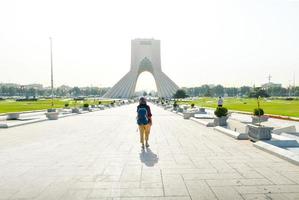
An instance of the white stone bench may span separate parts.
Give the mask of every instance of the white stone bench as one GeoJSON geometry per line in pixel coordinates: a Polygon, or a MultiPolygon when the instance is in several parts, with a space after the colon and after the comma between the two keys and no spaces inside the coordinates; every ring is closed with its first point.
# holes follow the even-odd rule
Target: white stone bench
{"type": "Polygon", "coordinates": [[[19,119],[20,113],[11,113],[7,114],[7,115],[6,119],[9,120],[15,120],[19,119]]]}

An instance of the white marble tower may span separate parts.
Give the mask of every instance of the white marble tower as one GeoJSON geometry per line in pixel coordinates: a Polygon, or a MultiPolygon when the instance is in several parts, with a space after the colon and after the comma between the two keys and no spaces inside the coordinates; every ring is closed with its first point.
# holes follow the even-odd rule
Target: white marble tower
{"type": "Polygon", "coordinates": [[[130,71],[109,90],[103,97],[108,98],[131,98],[134,94],[136,85],[138,77],[142,72],[147,71],[151,73],[154,77],[159,97],[172,97],[173,95],[179,87],[164,73],[163,73],[161,68],[160,45],[160,41],[152,39],[135,39],[131,41],[131,67],[130,71]]]}

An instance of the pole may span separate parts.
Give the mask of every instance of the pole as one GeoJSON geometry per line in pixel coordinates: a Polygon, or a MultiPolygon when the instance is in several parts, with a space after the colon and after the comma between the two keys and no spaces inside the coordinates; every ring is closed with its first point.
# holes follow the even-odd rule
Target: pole
{"type": "Polygon", "coordinates": [[[296,89],[295,80],[295,71],[293,74],[293,95],[295,98],[295,90],[296,92],[295,87],[296,89]]]}
{"type": "Polygon", "coordinates": [[[50,52],[51,68],[51,97],[52,101],[51,103],[52,109],[54,105],[54,99],[53,84],[53,62],[52,47],[52,39],[53,38],[49,37],[50,41],[50,52]]]}

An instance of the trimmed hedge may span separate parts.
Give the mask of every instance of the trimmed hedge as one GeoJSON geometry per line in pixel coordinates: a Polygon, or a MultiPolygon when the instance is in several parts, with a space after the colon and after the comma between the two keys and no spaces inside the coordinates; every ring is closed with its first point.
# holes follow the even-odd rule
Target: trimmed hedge
{"type": "Polygon", "coordinates": [[[228,112],[228,109],[224,107],[217,107],[214,113],[217,117],[222,117],[227,116],[228,112]]]}
{"type": "Polygon", "coordinates": [[[264,110],[261,108],[255,108],[253,114],[256,116],[260,116],[264,115],[264,110]]]}

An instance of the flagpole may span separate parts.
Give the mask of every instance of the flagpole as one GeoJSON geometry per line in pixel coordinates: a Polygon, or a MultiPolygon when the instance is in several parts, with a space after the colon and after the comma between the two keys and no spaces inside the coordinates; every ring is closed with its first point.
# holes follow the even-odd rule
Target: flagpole
{"type": "Polygon", "coordinates": [[[52,37],[49,37],[50,41],[50,52],[51,68],[51,98],[52,100],[51,105],[53,109],[54,103],[54,99],[53,84],[53,62],[52,47],[52,37]]]}

